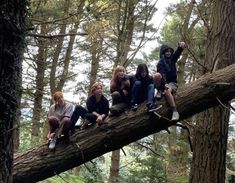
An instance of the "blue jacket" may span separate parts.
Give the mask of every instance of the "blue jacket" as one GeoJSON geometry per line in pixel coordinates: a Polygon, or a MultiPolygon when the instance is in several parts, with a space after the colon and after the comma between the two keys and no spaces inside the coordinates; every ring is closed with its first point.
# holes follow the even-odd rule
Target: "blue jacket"
{"type": "Polygon", "coordinates": [[[179,47],[177,49],[174,53],[174,50],[172,48],[166,45],[164,45],[161,47],[160,54],[160,59],[157,65],[157,72],[159,72],[162,76],[165,81],[165,82],[169,83],[170,82],[176,82],[177,84],[177,74],[176,63],[181,54],[183,50],[183,48],[179,47]],[[167,49],[171,49],[172,53],[171,57],[170,58],[166,58],[165,59],[164,54],[167,49]]]}

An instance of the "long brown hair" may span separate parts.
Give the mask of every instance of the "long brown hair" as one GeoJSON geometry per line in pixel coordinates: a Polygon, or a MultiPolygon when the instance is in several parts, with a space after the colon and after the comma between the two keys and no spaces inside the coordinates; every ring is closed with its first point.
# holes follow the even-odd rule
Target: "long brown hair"
{"type": "MultiPolygon", "coordinates": [[[[119,66],[114,70],[113,75],[111,80],[110,89],[112,93],[114,91],[119,89],[117,88],[122,84],[118,77],[118,73],[121,71],[124,71],[124,75],[125,73],[125,68],[123,66],[119,66]]],[[[125,87],[129,88],[130,86],[130,81],[128,80],[124,80],[123,83],[125,87]]]]}

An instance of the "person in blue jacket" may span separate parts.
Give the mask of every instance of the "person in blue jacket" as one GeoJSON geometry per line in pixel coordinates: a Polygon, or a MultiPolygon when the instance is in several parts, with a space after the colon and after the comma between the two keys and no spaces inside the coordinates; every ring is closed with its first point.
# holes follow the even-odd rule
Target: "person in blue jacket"
{"type": "Polygon", "coordinates": [[[157,107],[155,102],[154,95],[154,88],[153,77],[149,75],[149,73],[148,68],[146,64],[139,64],[137,68],[136,73],[134,77],[133,87],[132,88],[131,107],[133,111],[137,110],[139,104],[147,100],[147,108],[149,112],[156,110],[157,107]]]}
{"type": "Polygon", "coordinates": [[[186,48],[186,44],[184,42],[180,42],[175,52],[173,48],[172,48],[166,45],[162,45],[160,51],[160,59],[158,63],[157,64],[157,72],[154,76],[154,80],[155,86],[158,89],[157,98],[161,98],[161,95],[164,91],[166,99],[170,106],[172,111],[172,116],[171,120],[175,121],[179,120],[179,114],[177,110],[174,98],[174,96],[176,93],[178,88],[177,79],[177,72],[176,63],[180,56],[183,51],[184,48],[186,48]]]}
{"type": "Polygon", "coordinates": [[[89,123],[98,123],[100,126],[104,121],[104,119],[108,116],[109,112],[109,103],[107,99],[103,94],[103,86],[101,83],[97,82],[98,83],[93,84],[91,88],[91,94],[88,98],[86,103],[87,107],[87,108],[82,107],[81,105],[77,105],[71,117],[71,128],[70,126],[71,133],[74,133],[75,131],[75,125],[77,121],[79,118],[80,117],[82,118],[84,122],[81,128],[84,129],[88,126],[89,123]]]}

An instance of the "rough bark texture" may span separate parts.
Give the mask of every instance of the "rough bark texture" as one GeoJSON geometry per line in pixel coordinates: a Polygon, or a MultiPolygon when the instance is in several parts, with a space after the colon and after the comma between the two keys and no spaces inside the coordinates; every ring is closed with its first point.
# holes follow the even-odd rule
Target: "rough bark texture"
{"type": "Polygon", "coordinates": [[[13,154],[13,125],[16,118],[17,109],[19,100],[21,78],[22,62],[22,51],[24,38],[25,28],[25,24],[26,0],[2,0],[0,3],[0,104],[1,108],[0,113],[0,182],[8,183],[12,182],[12,176],[13,154]]]}
{"type": "MultiPolygon", "coordinates": [[[[34,94],[34,104],[32,122],[32,132],[31,134],[33,138],[32,139],[36,137],[37,142],[40,132],[40,125],[42,110],[42,105],[44,90],[45,84],[44,79],[45,81],[45,72],[47,64],[46,62],[47,54],[47,50],[48,45],[47,44],[47,40],[40,38],[38,40],[39,47],[38,52],[35,63],[36,65],[36,86],[34,94]]],[[[44,23],[41,27],[40,34],[44,35],[46,33],[47,29],[47,25],[45,24],[44,23]]]]}
{"type": "Polygon", "coordinates": [[[109,183],[118,183],[119,181],[119,174],[120,158],[120,149],[117,150],[113,151],[112,150],[111,163],[110,170],[109,179],[109,183]]]}
{"type": "MultiPolygon", "coordinates": [[[[212,183],[221,183],[225,182],[226,153],[227,145],[228,125],[229,119],[229,115],[230,111],[225,107],[220,106],[205,111],[200,115],[200,119],[198,119],[197,126],[195,129],[194,148],[193,159],[191,167],[190,183],[212,183]]],[[[218,69],[220,69],[233,63],[234,63],[235,53],[235,14],[233,13],[235,10],[235,2],[231,0],[226,1],[222,0],[215,0],[213,8],[213,14],[212,27],[209,33],[209,40],[207,48],[206,57],[206,66],[209,71],[213,72],[218,69]]]]}
{"type": "MultiPolygon", "coordinates": [[[[70,139],[59,142],[55,151],[53,152],[49,151],[46,144],[29,150],[23,153],[15,155],[14,164],[14,182],[33,182],[45,179],[59,173],[80,165],[107,152],[115,150],[146,136],[165,129],[173,124],[163,117],[159,119],[156,115],[147,113],[141,106],[137,112],[129,112],[128,115],[124,114],[117,118],[110,118],[108,124],[105,124],[99,127],[95,126],[74,134],[70,139]]],[[[181,116],[181,120],[215,105],[219,105],[217,98],[222,102],[228,101],[234,97],[235,83],[235,64],[222,70],[218,70],[212,74],[208,74],[187,86],[179,92],[176,98],[176,101],[178,105],[178,110],[181,116]]],[[[163,116],[170,117],[170,111],[166,105],[158,112],[163,116]]]]}

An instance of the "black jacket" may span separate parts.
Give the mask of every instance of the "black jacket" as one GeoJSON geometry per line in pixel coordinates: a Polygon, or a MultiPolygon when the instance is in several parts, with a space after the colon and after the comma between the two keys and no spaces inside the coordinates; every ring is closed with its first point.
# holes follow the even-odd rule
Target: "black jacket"
{"type": "Polygon", "coordinates": [[[92,95],[88,97],[87,102],[87,108],[89,113],[91,113],[95,111],[96,112],[100,114],[105,114],[105,116],[108,116],[109,110],[109,103],[107,99],[107,98],[102,95],[100,101],[98,102],[96,102],[96,99],[94,95],[92,95]]]}
{"type": "Polygon", "coordinates": [[[164,45],[161,47],[160,54],[160,59],[157,65],[157,72],[159,72],[162,76],[163,78],[167,83],[172,82],[177,82],[177,74],[176,63],[181,54],[184,48],[178,47],[176,51],[174,52],[173,48],[170,47],[166,45],[164,45]],[[164,54],[167,49],[170,49],[172,52],[172,54],[170,58],[166,58],[165,59],[164,54]]]}

